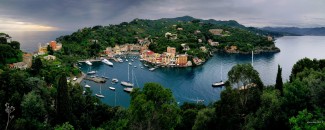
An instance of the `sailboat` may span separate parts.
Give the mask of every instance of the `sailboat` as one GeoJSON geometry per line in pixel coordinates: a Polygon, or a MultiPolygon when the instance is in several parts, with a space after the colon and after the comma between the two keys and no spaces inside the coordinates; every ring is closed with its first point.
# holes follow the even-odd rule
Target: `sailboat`
{"type": "Polygon", "coordinates": [[[221,87],[225,85],[225,84],[222,80],[222,64],[221,67],[221,81],[217,82],[214,82],[212,85],[212,87],[221,87]]]}
{"type": "Polygon", "coordinates": [[[128,87],[133,87],[134,86],[133,83],[129,82],[129,65],[128,67],[128,81],[121,81],[121,85],[128,87]]]}
{"type": "MultiPolygon", "coordinates": [[[[124,88],[124,91],[129,93],[133,91],[133,86],[129,87],[124,88]]],[[[132,81],[133,83],[133,79],[135,79],[133,72],[133,68],[132,71],[132,81]],[[133,77],[134,77],[134,78],[133,78],[133,77]]]]}
{"type": "Polygon", "coordinates": [[[104,98],[105,96],[101,94],[101,86],[100,84],[100,89],[99,94],[95,94],[96,96],[100,98],[104,98]]]}

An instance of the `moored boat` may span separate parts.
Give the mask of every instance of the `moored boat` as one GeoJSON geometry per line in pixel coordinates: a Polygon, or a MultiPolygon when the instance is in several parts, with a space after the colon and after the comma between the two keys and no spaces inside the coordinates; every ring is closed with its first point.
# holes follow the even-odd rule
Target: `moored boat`
{"type": "Polygon", "coordinates": [[[103,59],[102,62],[110,66],[113,66],[113,63],[106,59],[103,59]]]}
{"type": "Polygon", "coordinates": [[[91,66],[93,64],[88,60],[86,61],[85,62],[85,63],[91,66]]]}
{"type": "Polygon", "coordinates": [[[90,88],[91,86],[86,84],[84,87],[86,88],[90,88]]]}
{"type": "Polygon", "coordinates": [[[115,88],[113,87],[109,87],[109,89],[115,91],[115,88]]]}
{"type": "Polygon", "coordinates": [[[133,88],[124,88],[124,91],[129,93],[133,91],[133,88]]]}
{"type": "Polygon", "coordinates": [[[212,84],[212,87],[221,87],[225,85],[226,84],[222,81],[218,82],[216,82],[212,84]]]}

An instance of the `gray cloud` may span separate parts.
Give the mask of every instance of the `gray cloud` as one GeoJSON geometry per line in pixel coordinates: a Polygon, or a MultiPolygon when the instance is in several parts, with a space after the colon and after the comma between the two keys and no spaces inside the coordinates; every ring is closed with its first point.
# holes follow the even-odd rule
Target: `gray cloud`
{"type": "Polygon", "coordinates": [[[116,24],[125,21],[129,21],[135,18],[154,19],[169,17],[176,17],[185,15],[189,15],[197,18],[223,20],[236,20],[241,23],[248,26],[298,26],[302,27],[325,26],[325,2],[322,0],[315,0],[311,1],[305,0],[276,0],[272,1],[262,0],[184,0],[91,0],[27,0],[2,0],[0,6],[0,21],[6,19],[44,25],[56,27],[63,29],[73,30],[87,26],[101,25],[116,24]]]}

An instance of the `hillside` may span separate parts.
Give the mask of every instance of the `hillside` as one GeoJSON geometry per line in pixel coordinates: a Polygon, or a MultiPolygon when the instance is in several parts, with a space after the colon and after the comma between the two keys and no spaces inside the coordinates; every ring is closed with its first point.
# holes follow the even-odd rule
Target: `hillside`
{"type": "Polygon", "coordinates": [[[284,35],[289,35],[300,36],[304,35],[321,36],[325,36],[325,27],[311,28],[306,28],[290,27],[265,27],[260,29],[262,30],[274,32],[278,32],[283,34],[284,35]]]}
{"type": "Polygon", "coordinates": [[[277,36],[280,34],[260,30],[256,28],[246,27],[233,20],[228,21],[206,20],[198,19],[188,16],[182,16],[184,17],[170,18],[164,18],[156,20],[136,19],[130,22],[123,22],[117,25],[87,27],[79,30],[69,35],[57,38],[58,41],[64,44],[63,49],[63,55],[76,56],[95,56],[107,47],[113,47],[117,44],[137,43],[141,40],[146,39],[151,43],[149,47],[152,50],[159,53],[165,51],[167,46],[176,47],[178,53],[182,53],[186,52],[194,56],[204,57],[208,54],[208,51],[217,50],[224,51],[231,53],[249,53],[253,48],[257,52],[276,52],[280,50],[275,47],[273,40],[266,36],[277,36]],[[208,50],[207,52],[201,52],[198,48],[205,46],[208,50]],[[186,44],[190,49],[185,51],[181,44],[186,44]],[[168,32],[177,37],[172,37],[165,35],[168,32]],[[235,50],[231,50],[231,47],[235,47],[235,50]]]}
{"type": "Polygon", "coordinates": [[[2,33],[0,31],[0,63],[0,67],[6,64],[8,64],[22,61],[22,54],[23,54],[21,50],[20,49],[20,43],[16,41],[12,41],[10,36],[8,34],[2,33]]]}

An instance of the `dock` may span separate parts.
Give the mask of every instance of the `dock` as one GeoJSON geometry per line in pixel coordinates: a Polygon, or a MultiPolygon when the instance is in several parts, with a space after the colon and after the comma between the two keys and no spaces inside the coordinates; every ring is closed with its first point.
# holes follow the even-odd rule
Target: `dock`
{"type": "Polygon", "coordinates": [[[106,79],[105,78],[97,77],[91,78],[93,77],[85,77],[84,79],[96,82],[97,83],[105,83],[106,81],[106,79]]]}
{"type": "Polygon", "coordinates": [[[82,62],[90,61],[91,62],[100,62],[102,60],[100,59],[85,59],[87,60],[82,60],[78,61],[79,63],[82,62]]]}

